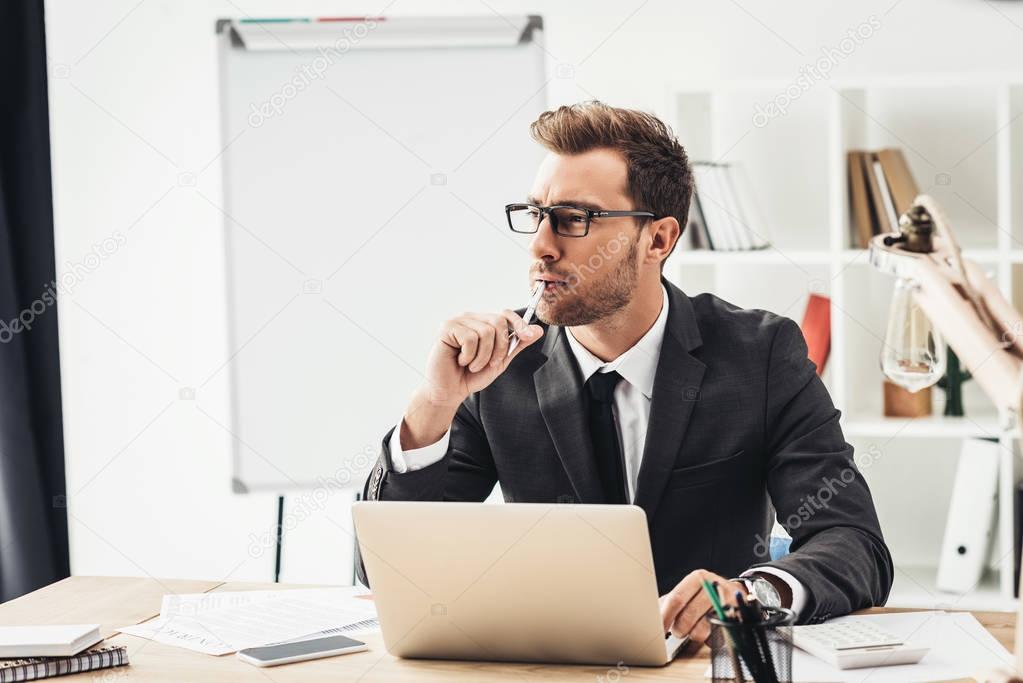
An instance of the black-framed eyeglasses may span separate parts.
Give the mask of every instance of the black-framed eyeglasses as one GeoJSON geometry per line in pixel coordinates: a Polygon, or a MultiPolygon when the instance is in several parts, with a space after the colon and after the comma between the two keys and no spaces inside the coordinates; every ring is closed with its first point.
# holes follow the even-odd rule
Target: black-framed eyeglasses
{"type": "Polygon", "coordinates": [[[594,210],[564,205],[544,207],[528,203],[513,203],[505,206],[509,227],[514,232],[526,234],[536,233],[545,216],[549,218],[552,228],[556,234],[569,237],[582,237],[587,236],[592,218],[636,217],[656,218],[656,214],[648,211],[614,211],[594,210]]]}

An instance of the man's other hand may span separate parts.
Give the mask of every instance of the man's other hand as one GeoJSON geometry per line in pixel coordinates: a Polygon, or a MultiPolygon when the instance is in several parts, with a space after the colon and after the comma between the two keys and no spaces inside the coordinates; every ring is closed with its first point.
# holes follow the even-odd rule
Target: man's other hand
{"type": "Polygon", "coordinates": [[[710,598],[701,584],[705,580],[717,584],[721,605],[736,605],[736,592],[745,596],[747,592],[744,584],[726,579],[712,572],[700,569],[692,572],[682,579],[671,591],[660,598],[660,609],[664,630],[679,638],[687,636],[693,641],[700,644],[705,643],[710,633],[710,626],[704,617],[713,610],[710,598]]]}

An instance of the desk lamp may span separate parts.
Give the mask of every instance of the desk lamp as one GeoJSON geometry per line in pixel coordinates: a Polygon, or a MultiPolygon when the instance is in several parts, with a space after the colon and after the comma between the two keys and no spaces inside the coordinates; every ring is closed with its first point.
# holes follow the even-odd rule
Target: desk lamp
{"type": "Polygon", "coordinates": [[[937,382],[945,371],[945,342],[952,347],[985,392],[992,398],[1001,414],[1018,413],[1023,387],[1021,373],[1023,365],[1023,322],[1020,315],[1002,295],[997,286],[977,264],[964,258],[956,237],[937,203],[929,195],[919,195],[899,222],[899,232],[874,236],[869,245],[869,259],[873,267],[897,278],[881,358],[882,371],[893,381],[911,391],[918,391],[937,382]]]}
{"type": "MultiPolygon", "coordinates": [[[[870,265],[897,278],[881,362],[886,376],[913,392],[935,383],[944,371],[943,340],[947,342],[998,409],[1002,430],[1017,431],[1023,398],[1023,317],[1004,297],[995,282],[974,262],[964,258],[950,225],[933,197],[919,194],[910,209],[899,219],[899,232],[876,236],[869,243],[870,265]]],[[[1017,616],[1015,649],[1016,655],[1015,671],[992,671],[979,674],[977,680],[987,683],[1023,683],[1023,609],[1017,616]]]]}

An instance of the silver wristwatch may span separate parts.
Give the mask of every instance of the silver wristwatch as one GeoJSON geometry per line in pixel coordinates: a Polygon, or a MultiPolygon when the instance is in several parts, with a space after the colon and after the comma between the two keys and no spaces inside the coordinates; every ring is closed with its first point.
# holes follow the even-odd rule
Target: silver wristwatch
{"type": "Polygon", "coordinates": [[[758,576],[751,577],[741,577],[736,580],[744,584],[749,594],[755,598],[761,605],[771,608],[779,608],[782,606],[781,601],[781,597],[777,589],[767,580],[758,576]]]}

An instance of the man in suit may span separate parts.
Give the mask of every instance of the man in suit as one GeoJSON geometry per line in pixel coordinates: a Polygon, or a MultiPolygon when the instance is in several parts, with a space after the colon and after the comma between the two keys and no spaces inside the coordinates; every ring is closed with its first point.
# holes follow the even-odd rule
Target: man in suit
{"type": "Polygon", "coordinates": [[[632,503],[646,510],[665,629],[703,642],[709,634],[703,617],[711,607],[700,580],[719,581],[725,596],[751,592],[763,602],[793,607],[802,622],[815,622],[886,601],[894,572],[867,485],[853,462],[853,448],[844,441],[837,412],[808,355],[800,330],[792,320],[761,310],[743,310],[708,293],[691,297],[662,277],[663,263],[675,247],[686,221],[693,186],[686,152],[663,123],[651,115],[592,102],[545,112],[531,125],[532,136],[548,150],[527,201],[507,206],[508,227],[529,243],[529,287],[544,286],[536,312],[540,324],[525,324],[519,311],[462,314],[445,322],[433,343],[422,388],[412,398],[400,423],[385,436],[380,457],[365,486],[367,500],[483,501],[498,482],[507,502],[632,503]],[[767,542],[775,515],[792,536],[791,553],[771,562],[767,542]],[[521,341],[509,355],[510,331],[521,341]]]}

